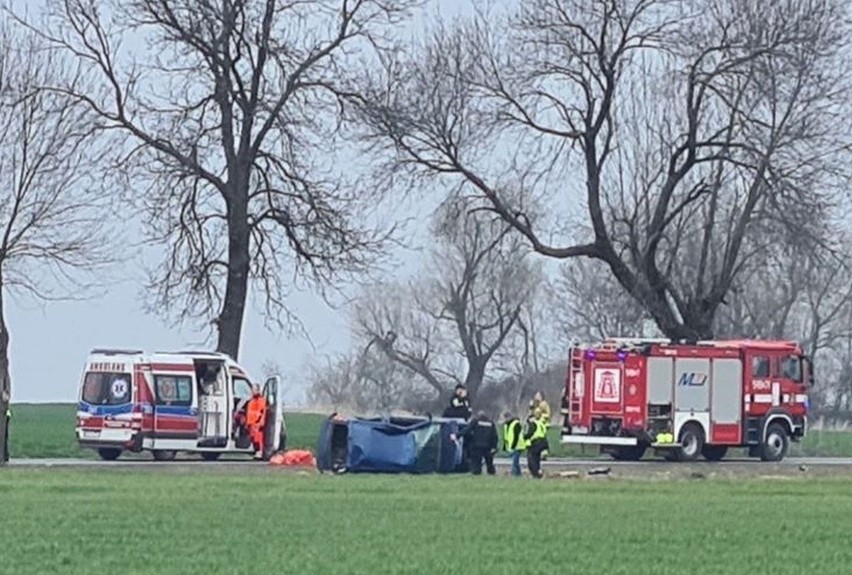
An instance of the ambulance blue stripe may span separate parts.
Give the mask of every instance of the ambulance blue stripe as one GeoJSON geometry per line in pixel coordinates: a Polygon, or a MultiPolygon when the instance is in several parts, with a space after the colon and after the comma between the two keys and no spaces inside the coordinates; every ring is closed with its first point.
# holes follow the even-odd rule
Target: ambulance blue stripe
{"type": "MultiPolygon", "coordinates": [[[[81,401],[77,405],[77,411],[86,412],[98,416],[112,416],[132,413],[133,403],[117,405],[96,405],[81,401]]],[[[156,406],[157,413],[163,415],[176,416],[197,417],[192,411],[192,406],[156,406]]],[[[141,403],[143,412],[151,413],[151,405],[146,403],[141,403]]]]}
{"type": "Polygon", "coordinates": [[[88,403],[89,402],[80,401],[77,407],[78,411],[86,412],[98,416],[113,415],[128,414],[132,412],[133,404],[129,403],[117,405],[96,405],[88,403]]]}
{"type": "Polygon", "coordinates": [[[188,416],[195,417],[190,406],[155,406],[156,413],[161,415],[180,416],[188,416]]]}

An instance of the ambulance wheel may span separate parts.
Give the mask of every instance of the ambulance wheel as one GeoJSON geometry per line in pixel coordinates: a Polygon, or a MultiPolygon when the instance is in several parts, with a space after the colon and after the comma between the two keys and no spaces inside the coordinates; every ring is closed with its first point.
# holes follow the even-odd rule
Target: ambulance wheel
{"type": "Polygon", "coordinates": [[[638,461],[644,456],[646,449],[646,445],[637,445],[628,447],[620,448],[613,450],[610,454],[613,459],[620,461],[638,461]]]}
{"type": "Polygon", "coordinates": [[[114,461],[118,459],[122,452],[122,450],[118,448],[101,448],[97,450],[97,451],[102,460],[109,461],[114,461]]]}
{"type": "Polygon", "coordinates": [[[695,461],[702,452],[705,440],[702,429],[696,423],[690,423],[685,426],[681,432],[680,437],[680,447],[676,451],[678,461],[685,462],[695,461]]]}
{"type": "Polygon", "coordinates": [[[221,453],[217,452],[201,452],[201,456],[203,460],[211,462],[216,461],[221,457],[221,453]]]}
{"type": "Polygon", "coordinates": [[[727,452],[728,448],[727,446],[717,446],[705,445],[702,451],[702,454],[705,459],[709,461],[719,461],[724,458],[727,452]]]}
{"type": "Polygon", "coordinates": [[[153,457],[156,461],[171,461],[175,459],[176,455],[176,451],[172,450],[156,450],[152,451],[153,457]]]}
{"type": "Polygon", "coordinates": [[[786,430],[784,426],[778,423],[773,423],[768,426],[765,439],[761,446],[761,460],[768,462],[778,462],[782,460],[786,454],[789,447],[789,438],[786,430]]]}

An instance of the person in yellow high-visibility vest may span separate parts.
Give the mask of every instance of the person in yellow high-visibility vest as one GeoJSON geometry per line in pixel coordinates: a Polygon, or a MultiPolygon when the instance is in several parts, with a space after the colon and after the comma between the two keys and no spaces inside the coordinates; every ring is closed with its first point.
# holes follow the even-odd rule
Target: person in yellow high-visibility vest
{"type": "Polygon", "coordinates": [[[533,417],[529,417],[527,424],[527,430],[525,437],[527,444],[527,461],[530,472],[534,478],[542,478],[543,474],[541,466],[542,453],[547,451],[549,447],[547,437],[548,426],[547,422],[543,417],[537,418],[533,417]]]}
{"type": "Polygon", "coordinates": [[[526,448],[526,441],[523,430],[523,425],[520,419],[513,416],[510,411],[504,412],[503,435],[503,447],[506,452],[510,454],[511,460],[511,475],[517,477],[521,477],[520,457],[522,453],[526,448]]]}

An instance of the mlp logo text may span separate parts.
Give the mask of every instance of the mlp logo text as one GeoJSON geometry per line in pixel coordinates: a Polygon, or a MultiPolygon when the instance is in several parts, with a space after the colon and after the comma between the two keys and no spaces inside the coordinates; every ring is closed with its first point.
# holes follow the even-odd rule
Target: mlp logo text
{"type": "Polygon", "coordinates": [[[679,377],[678,386],[695,387],[705,386],[707,379],[707,374],[694,372],[685,372],[679,377]]]}

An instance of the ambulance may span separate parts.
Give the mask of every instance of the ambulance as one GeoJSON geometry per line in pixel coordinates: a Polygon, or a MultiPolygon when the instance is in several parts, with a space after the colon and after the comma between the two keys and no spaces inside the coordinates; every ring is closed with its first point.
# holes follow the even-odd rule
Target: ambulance
{"type": "MultiPolygon", "coordinates": [[[[103,460],[116,460],[125,452],[150,452],[156,461],[173,460],[178,452],[197,453],[205,460],[212,461],[227,453],[254,455],[248,432],[240,422],[255,383],[244,369],[227,355],[213,352],[164,352],[148,353],[139,350],[95,349],[89,353],[80,386],[76,423],[76,436],[81,447],[95,450],[103,460]]],[[[272,376],[261,386],[268,405],[263,454],[265,459],[285,447],[286,427],[283,410],[281,378],[272,376]]]]}

